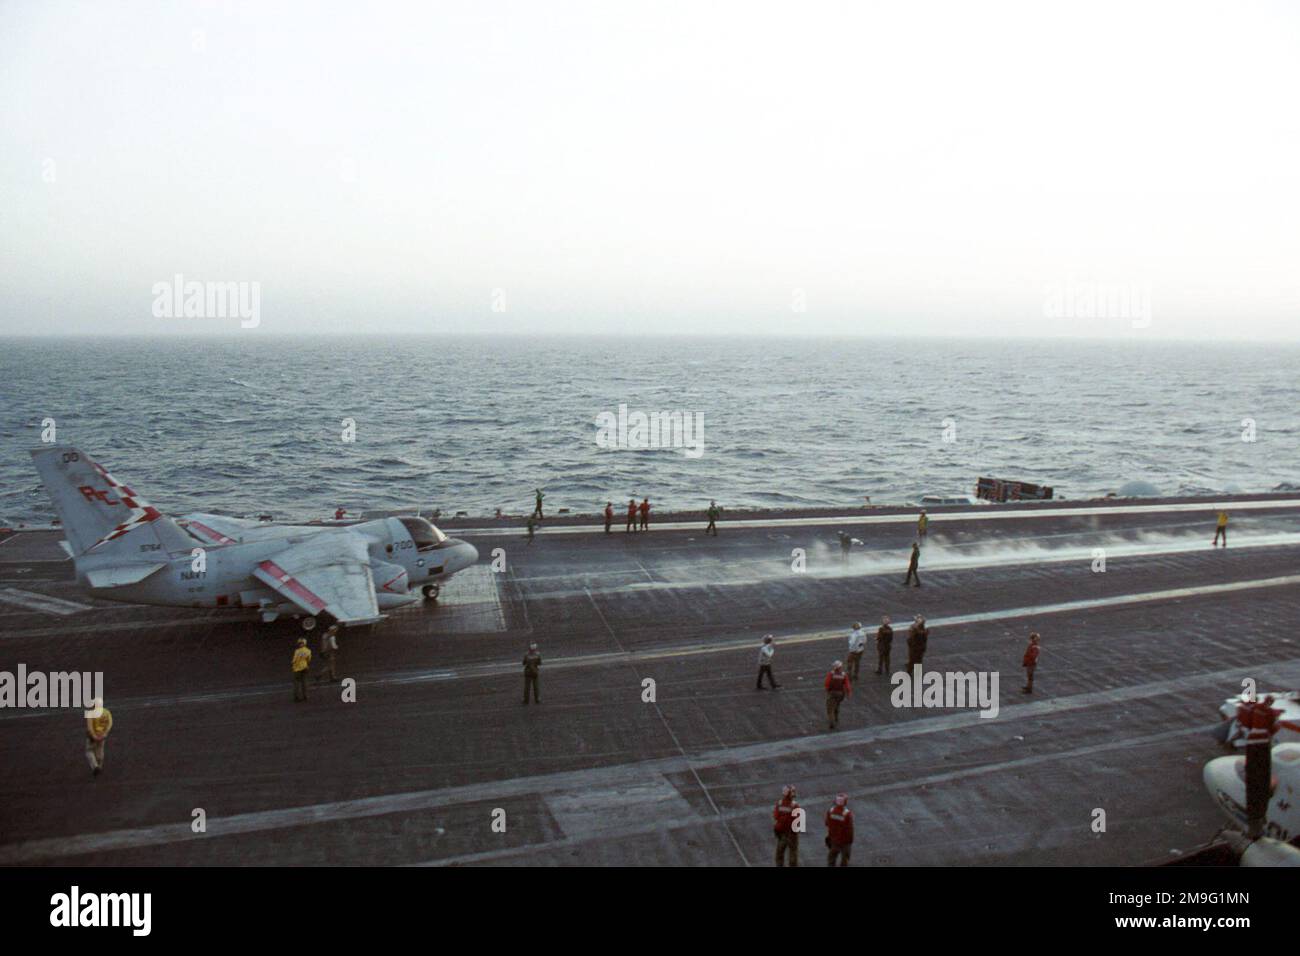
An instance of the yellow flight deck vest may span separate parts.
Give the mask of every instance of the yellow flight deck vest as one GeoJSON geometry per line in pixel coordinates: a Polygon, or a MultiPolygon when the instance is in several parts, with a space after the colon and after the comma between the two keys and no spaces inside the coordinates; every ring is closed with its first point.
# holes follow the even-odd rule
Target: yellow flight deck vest
{"type": "Polygon", "coordinates": [[[1217,520],[1217,526],[1221,528],[1226,526],[1228,522],[1228,516],[1226,512],[1219,512],[1217,520]]]}
{"type": "Polygon", "coordinates": [[[89,726],[92,734],[99,737],[106,736],[111,729],[112,723],[112,716],[110,711],[106,708],[101,708],[101,716],[94,718],[89,718],[89,726]]]}
{"type": "Polygon", "coordinates": [[[299,647],[294,650],[292,665],[292,669],[294,673],[302,672],[308,669],[312,654],[309,648],[305,647],[299,647]]]}

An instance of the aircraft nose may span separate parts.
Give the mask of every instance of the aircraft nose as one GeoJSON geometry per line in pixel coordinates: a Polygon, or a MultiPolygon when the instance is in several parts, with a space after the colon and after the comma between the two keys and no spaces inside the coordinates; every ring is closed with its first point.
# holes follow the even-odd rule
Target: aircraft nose
{"type": "Polygon", "coordinates": [[[478,562],[479,554],[474,546],[460,539],[454,539],[454,548],[453,552],[456,571],[471,566],[478,562]]]}

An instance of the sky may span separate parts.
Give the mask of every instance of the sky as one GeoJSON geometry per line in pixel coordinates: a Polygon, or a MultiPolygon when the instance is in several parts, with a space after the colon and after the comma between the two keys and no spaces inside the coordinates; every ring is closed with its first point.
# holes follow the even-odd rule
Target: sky
{"type": "Polygon", "coordinates": [[[0,334],[34,334],[575,333],[1082,336],[1125,338],[1300,340],[1300,5],[1289,2],[868,3],[646,2],[281,3],[6,0],[0,21],[0,334]],[[241,311],[186,283],[240,283],[241,311]]]}

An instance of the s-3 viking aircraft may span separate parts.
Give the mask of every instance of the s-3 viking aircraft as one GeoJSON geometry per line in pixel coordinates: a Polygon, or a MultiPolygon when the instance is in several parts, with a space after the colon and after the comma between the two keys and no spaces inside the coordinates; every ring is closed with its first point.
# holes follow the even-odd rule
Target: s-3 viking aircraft
{"type": "Polygon", "coordinates": [[[381,611],[436,597],[441,583],[478,560],[478,551],[468,543],[448,537],[420,517],[387,517],[344,527],[285,526],[199,513],[174,519],[164,515],[84,453],[72,446],[48,446],[31,451],[38,473],[60,517],[67,539],[60,544],[74,560],[77,581],[95,597],[136,604],[204,608],[240,608],[258,612],[265,623],[283,616],[300,617],[304,630],[313,630],[319,618],[348,625],[369,624],[383,619],[381,611]]]}

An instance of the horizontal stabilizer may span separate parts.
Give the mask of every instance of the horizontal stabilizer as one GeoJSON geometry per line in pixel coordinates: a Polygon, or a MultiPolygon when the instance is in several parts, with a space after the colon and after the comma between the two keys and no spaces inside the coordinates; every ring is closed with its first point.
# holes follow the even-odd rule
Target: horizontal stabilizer
{"type": "Polygon", "coordinates": [[[167,566],[164,562],[154,564],[128,564],[90,570],[84,573],[90,587],[98,589],[109,589],[138,583],[167,566]]]}

